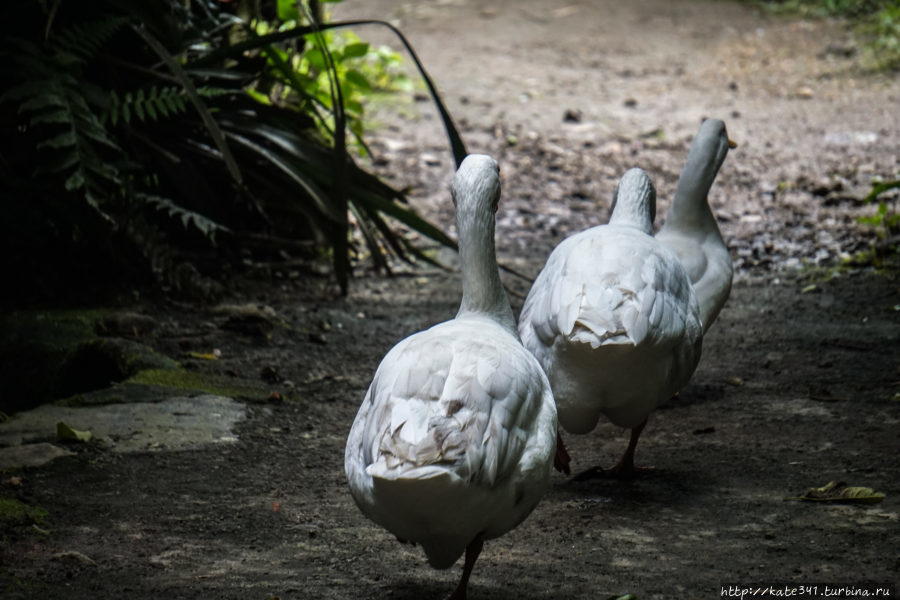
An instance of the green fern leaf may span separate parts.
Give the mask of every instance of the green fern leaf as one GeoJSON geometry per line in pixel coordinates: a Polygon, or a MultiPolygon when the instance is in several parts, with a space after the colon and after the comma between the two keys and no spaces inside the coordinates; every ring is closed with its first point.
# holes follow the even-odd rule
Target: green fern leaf
{"type": "Polygon", "coordinates": [[[57,107],[68,108],[68,104],[64,96],[60,93],[56,91],[49,91],[41,95],[34,96],[20,104],[18,111],[19,114],[31,111],[36,111],[50,107],[56,108],[57,107]]]}
{"type": "Polygon", "coordinates": [[[169,118],[170,112],[166,105],[166,104],[162,98],[157,98],[152,102],[156,107],[157,109],[164,117],[169,118]]]}
{"type": "Polygon", "coordinates": [[[170,199],[158,196],[142,194],[138,196],[160,211],[166,212],[171,217],[179,219],[185,228],[193,226],[202,233],[215,245],[215,235],[220,232],[227,233],[232,233],[229,228],[203,215],[180,206],[175,203],[170,199]]]}
{"type": "Polygon", "coordinates": [[[144,107],[147,114],[155,123],[159,119],[154,105],[153,99],[149,99],[146,103],[144,107]]]}
{"type": "Polygon", "coordinates": [[[70,122],[71,118],[70,112],[64,109],[60,109],[58,110],[51,110],[36,114],[29,121],[29,125],[33,127],[43,123],[51,124],[68,123],[70,122]]]}
{"type": "Polygon", "coordinates": [[[37,144],[37,149],[48,148],[61,148],[75,146],[77,143],[77,137],[74,128],[37,144]]]}
{"type": "Polygon", "coordinates": [[[167,94],[163,97],[165,102],[172,113],[176,114],[180,112],[183,112],[185,107],[182,99],[174,94],[167,94]]]}
{"type": "Polygon", "coordinates": [[[48,91],[48,82],[44,79],[29,79],[29,80],[14,86],[9,89],[0,96],[0,102],[21,100],[44,94],[48,91]]]}
{"type": "Polygon", "coordinates": [[[85,180],[83,172],[79,169],[75,169],[77,170],[66,180],[65,185],[65,189],[68,191],[75,191],[82,188],[85,184],[85,180]]]}
{"type": "Polygon", "coordinates": [[[100,19],[74,24],[66,29],[53,41],[59,52],[67,54],[80,61],[91,58],[130,20],[124,17],[104,15],[100,19]]]}
{"type": "Polygon", "coordinates": [[[53,174],[64,173],[79,163],[80,160],[77,152],[72,148],[68,151],[63,153],[58,157],[52,160],[45,161],[35,169],[35,174],[41,174],[46,173],[53,174]]]}
{"type": "Polygon", "coordinates": [[[60,66],[66,68],[71,68],[77,65],[85,64],[86,60],[75,53],[63,50],[58,50],[56,53],[56,63],[60,66]]]}

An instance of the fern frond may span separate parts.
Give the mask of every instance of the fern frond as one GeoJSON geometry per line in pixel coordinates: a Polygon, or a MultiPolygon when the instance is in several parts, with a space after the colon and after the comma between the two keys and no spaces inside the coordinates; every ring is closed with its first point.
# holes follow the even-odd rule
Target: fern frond
{"type": "Polygon", "coordinates": [[[84,93],[91,90],[70,71],[68,59],[61,59],[66,53],[50,52],[36,43],[21,40],[13,46],[17,48],[15,63],[21,69],[23,65],[37,65],[33,72],[21,73],[20,80],[1,96],[0,101],[16,103],[16,111],[41,138],[35,148],[46,155],[35,171],[35,175],[59,176],[66,191],[83,193],[85,200],[105,218],[109,218],[102,208],[100,199],[109,195],[104,191],[121,187],[117,170],[108,164],[100,155],[100,146],[118,150],[118,146],[110,137],[104,125],[88,103],[84,93]]]}
{"type": "Polygon", "coordinates": [[[100,19],[72,24],[50,41],[57,52],[58,57],[64,62],[82,62],[94,57],[105,44],[121,29],[129,22],[128,18],[117,16],[105,16],[100,19]]]}
{"type": "Polygon", "coordinates": [[[160,115],[165,118],[186,112],[188,100],[182,90],[176,87],[164,87],[152,86],[147,93],[144,89],[126,93],[122,99],[114,89],[109,94],[108,108],[103,120],[108,119],[114,127],[120,119],[129,124],[133,113],[142,123],[149,120],[158,121],[160,115]]]}
{"type": "Polygon", "coordinates": [[[152,195],[140,193],[136,196],[142,199],[149,204],[154,206],[157,210],[166,212],[168,216],[177,218],[181,220],[183,226],[187,229],[192,225],[206,237],[214,246],[216,243],[215,237],[217,233],[229,233],[233,232],[227,227],[201,214],[178,205],[168,198],[152,195]]]}

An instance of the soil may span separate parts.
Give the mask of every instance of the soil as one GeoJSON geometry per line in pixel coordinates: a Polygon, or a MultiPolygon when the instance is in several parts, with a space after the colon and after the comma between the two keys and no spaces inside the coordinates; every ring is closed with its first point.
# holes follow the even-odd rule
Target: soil
{"type": "MultiPolygon", "coordinates": [[[[496,236],[501,263],[532,278],[553,246],[570,233],[605,221],[615,181],[631,165],[646,168],[657,186],[661,224],[690,142],[704,115],[722,118],[739,147],[730,153],[710,196],[737,268],[731,297],[704,341],[703,359],[690,384],[652,416],[637,451],[638,461],[657,469],[634,480],[574,483],[556,472],[545,498],[522,526],[485,546],[468,588],[472,599],[601,598],[633,592],[639,599],[716,598],[733,585],[824,584],[881,584],[897,596],[900,460],[898,449],[900,302],[897,277],[862,267],[830,268],[874,242],[874,231],[855,222],[876,209],[860,202],[874,177],[895,178],[900,170],[900,85],[896,77],[862,72],[857,48],[841,22],[775,19],[744,4],[696,1],[589,2],[512,0],[407,3],[372,0],[337,4],[338,16],[392,18],[408,36],[442,91],[471,151],[491,153],[500,161],[504,187],[496,236]],[[867,505],[785,501],[831,480],[875,488],[887,498],[867,505]]],[[[454,588],[461,566],[441,572],[429,568],[420,549],[404,545],[363,517],[349,495],[343,471],[343,444],[355,413],[383,353],[401,338],[454,315],[460,293],[458,274],[431,267],[400,267],[391,279],[359,267],[347,298],[337,298],[332,280],[275,267],[235,283],[230,301],[272,306],[280,322],[268,337],[221,327],[222,319],[207,306],[166,304],[129,306],[157,320],[153,347],[201,371],[267,384],[281,396],[249,404],[235,442],[176,452],[160,448],[122,455],[94,445],[76,446],[76,456],[1,476],[3,491],[48,512],[37,528],[21,523],[4,528],[0,593],[6,598],[327,598],[442,598],[454,588]],[[185,358],[185,351],[222,351],[217,361],[185,358]]],[[[378,167],[396,184],[410,189],[416,209],[452,231],[452,209],[446,187],[454,168],[435,110],[425,101],[374,111],[382,126],[370,135],[378,167]]],[[[605,423],[589,435],[565,437],[576,469],[615,462],[627,443],[627,432],[605,423]]],[[[529,282],[504,273],[517,312],[529,282]]],[[[381,40],[379,32],[359,31],[365,39],[381,40]]]]}

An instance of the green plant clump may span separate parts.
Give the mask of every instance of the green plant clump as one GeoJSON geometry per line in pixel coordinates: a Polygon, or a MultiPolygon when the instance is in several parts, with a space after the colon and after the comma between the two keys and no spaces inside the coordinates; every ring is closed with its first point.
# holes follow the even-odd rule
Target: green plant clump
{"type": "MultiPolygon", "coordinates": [[[[315,2],[216,2],[212,0],[103,0],[86,4],[70,0],[13,0],[7,11],[18,16],[0,23],[0,73],[9,85],[0,98],[0,170],[3,199],[0,203],[0,253],[10,280],[21,281],[15,296],[74,297],[92,289],[94,281],[137,280],[135,264],[165,291],[209,295],[217,288],[199,283],[203,274],[260,257],[315,256],[319,247],[331,254],[336,276],[345,293],[352,261],[369,255],[377,267],[388,270],[390,259],[428,258],[403,233],[411,229],[443,245],[455,245],[442,231],[417,215],[403,195],[357,165],[356,156],[365,152],[363,119],[366,95],[410,85],[396,69],[399,56],[387,49],[374,49],[353,34],[333,32],[345,26],[359,27],[373,22],[324,23],[315,2]],[[348,151],[347,133],[353,136],[355,153],[348,151]]],[[[443,117],[457,163],[465,154],[465,148],[433,85],[403,36],[389,24],[374,22],[394,30],[413,57],[443,117]]]]}
{"type": "MultiPolygon", "coordinates": [[[[854,262],[858,263],[871,264],[877,267],[887,266],[897,259],[898,252],[900,252],[900,217],[893,203],[887,197],[887,192],[900,188],[900,180],[873,183],[872,190],[864,200],[865,204],[878,201],[876,213],[871,216],[858,217],[856,221],[874,228],[876,239],[868,250],[861,253],[854,258],[854,262]]],[[[892,200],[896,200],[895,194],[892,200]]]]}

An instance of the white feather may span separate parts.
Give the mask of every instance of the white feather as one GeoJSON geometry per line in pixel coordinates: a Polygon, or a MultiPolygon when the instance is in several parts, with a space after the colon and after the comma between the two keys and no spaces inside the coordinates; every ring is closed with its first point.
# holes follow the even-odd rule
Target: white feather
{"type": "Polygon", "coordinates": [[[537,360],[521,345],[509,305],[500,283],[493,248],[493,217],[497,191],[483,181],[466,179],[476,175],[497,180],[496,163],[485,157],[470,157],[464,162],[453,185],[459,219],[464,295],[458,317],[406,338],[389,351],[378,368],[349,433],[345,455],[345,468],[353,498],[364,514],[399,537],[422,545],[431,565],[443,569],[453,564],[477,535],[489,540],[511,530],[530,513],[546,489],[556,446],[557,415],[549,383],[537,360]]]}
{"type": "Polygon", "coordinates": [[[716,119],[707,119],[702,125],[693,143],[679,180],[675,195],[664,225],[656,236],[659,241],[674,252],[685,269],[692,283],[699,302],[704,332],[711,326],[730,294],[733,272],[731,257],[708,203],[708,194],[731,145],[724,123],[716,119]]]}
{"type": "Polygon", "coordinates": [[[641,423],[655,407],[687,383],[700,358],[702,334],[698,302],[687,275],[673,253],[649,235],[651,208],[637,206],[647,184],[631,171],[623,177],[611,223],[573,235],[557,246],[531,288],[520,316],[519,329],[523,342],[547,371],[557,401],[560,424],[566,429],[580,434],[592,430],[602,413],[619,426],[633,427],[641,423]],[[577,302],[570,300],[574,289],[582,290],[577,302]]]}

